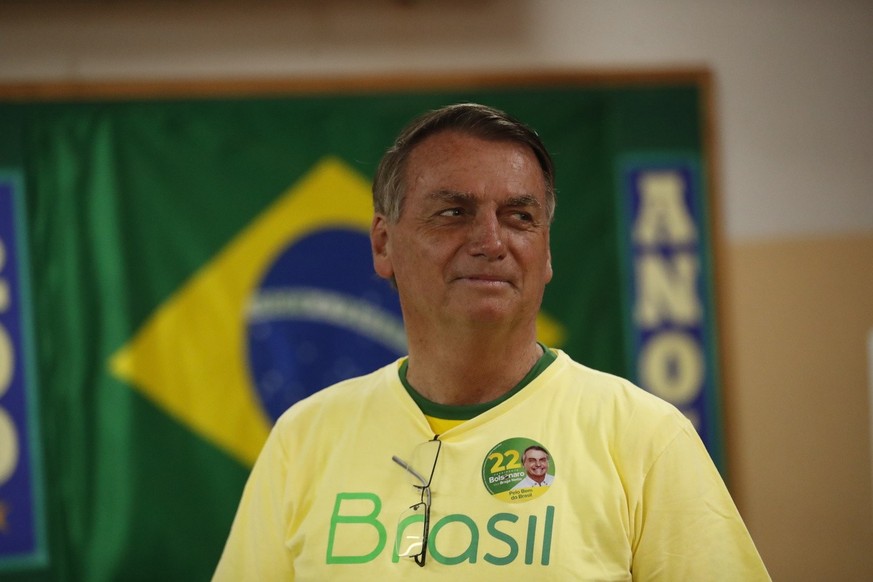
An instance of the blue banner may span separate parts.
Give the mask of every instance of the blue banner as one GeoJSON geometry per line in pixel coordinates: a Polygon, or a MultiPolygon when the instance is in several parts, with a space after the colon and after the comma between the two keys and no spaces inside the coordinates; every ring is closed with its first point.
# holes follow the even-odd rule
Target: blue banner
{"type": "Polygon", "coordinates": [[[677,406],[692,422],[718,467],[724,469],[715,338],[715,314],[712,297],[711,249],[706,192],[701,176],[699,159],[694,155],[666,158],[638,157],[625,158],[620,168],[621,234],[626,281],[625,318],[634,379],[640,386],[677,406]]]}
{"type": "Polygon", "coordinates": [[[26,239],[24,235],[23,198],[20,182],[14,174],[0,174],[0,571],[41,565],[46,562],[42,507],[42,489],[35,387],[32,363],[33,353],[29,338],[30,324],[27,311],[30,305],[26,271],[26,239]]]}

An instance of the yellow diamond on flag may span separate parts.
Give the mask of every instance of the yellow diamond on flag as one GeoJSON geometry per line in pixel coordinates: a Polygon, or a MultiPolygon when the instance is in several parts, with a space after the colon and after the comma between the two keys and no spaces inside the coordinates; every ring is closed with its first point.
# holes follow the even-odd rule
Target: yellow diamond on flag
{"type": "Polygon", "coordinates": [[[537,340],[546,346],[555,347],[561,347],[564,341],[566,332],[563,326],[557,321],[541,310],[537,315],[536,326],[537,340]]]}
{"type": "Polygon", "coordinates": [[[110,368],[116,376],[130,384],[183,424],[245,464],[253,464],[272,424],[252,387],[246,359],[246,308],[253,291],[277,254],[293,242],[327,225],[367,232],[373,214],[368,181],[335,158],[327,158],[322,161],[239,234],[212,260],[198,271],[182,288],[161,305],[130,342],[111,357],[110,368]]]}

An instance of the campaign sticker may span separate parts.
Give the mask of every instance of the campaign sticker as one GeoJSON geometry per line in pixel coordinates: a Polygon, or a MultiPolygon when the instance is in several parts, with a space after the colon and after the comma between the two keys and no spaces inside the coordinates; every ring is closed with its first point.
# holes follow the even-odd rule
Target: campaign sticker
{"type": "Polygon", "coordinates": [[[485,457],[482,467],[482,477],[484,486],[489,493],[500,500],[512,503],[520,503],[530,501],[545,493],[554,482],[555,474],[555,463],[546,447],[531,439],[523,437],[515,437],[503,441],[494,446],[485,457]]]}

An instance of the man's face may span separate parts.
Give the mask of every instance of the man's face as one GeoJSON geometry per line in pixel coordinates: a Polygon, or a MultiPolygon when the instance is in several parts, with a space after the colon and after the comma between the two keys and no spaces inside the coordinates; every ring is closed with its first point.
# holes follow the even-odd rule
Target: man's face
{"type": "Polygon", "coordinates": [[[535,481],[540,482],[544,479],[548,469],[549,464],[548,455],[543,451],[532,449],[525,453],[523,463],[528,476],[535,481]]]}
{"type": "Polygon", "coordinates": [[[505,141],[490,141],[453,131],[447,131],[430,136],[416,146],[408,159],[404,176],[406,191],[401,217],[393,224],[378,214],[374,219],[371,232],[375,270],[384,278],[395,278],[408,331],[433,329],[440,324],[533,326],[546,283],[552,278],[549,245],[549,225],[545,210],[545,181],[535,155],[526,146],[505,141]]]}

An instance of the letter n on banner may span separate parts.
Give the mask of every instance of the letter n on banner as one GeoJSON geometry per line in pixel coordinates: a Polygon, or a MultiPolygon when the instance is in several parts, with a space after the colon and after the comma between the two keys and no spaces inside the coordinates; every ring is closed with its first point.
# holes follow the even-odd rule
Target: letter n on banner
{"type": "Polygon", "coordinates": [[[692,421],[717,466],[724,473],[722,428],[715,334],[715,312],[713,304],[711,247],[707,199],[698,155],[640,156],[623,157],[619,163],[620,242],[625,279],[624,296],[627,348],[634,379],[644,389],[674,404],[692,421]]]}
{"type": "Polygon", "coordinates": [[[42,481],[35,379],[34,354],[30,335],[28,269],[22,187],[18,174],[0,172],[0,572],[43,566],[47,563],[43,517],[42,481]]]}

